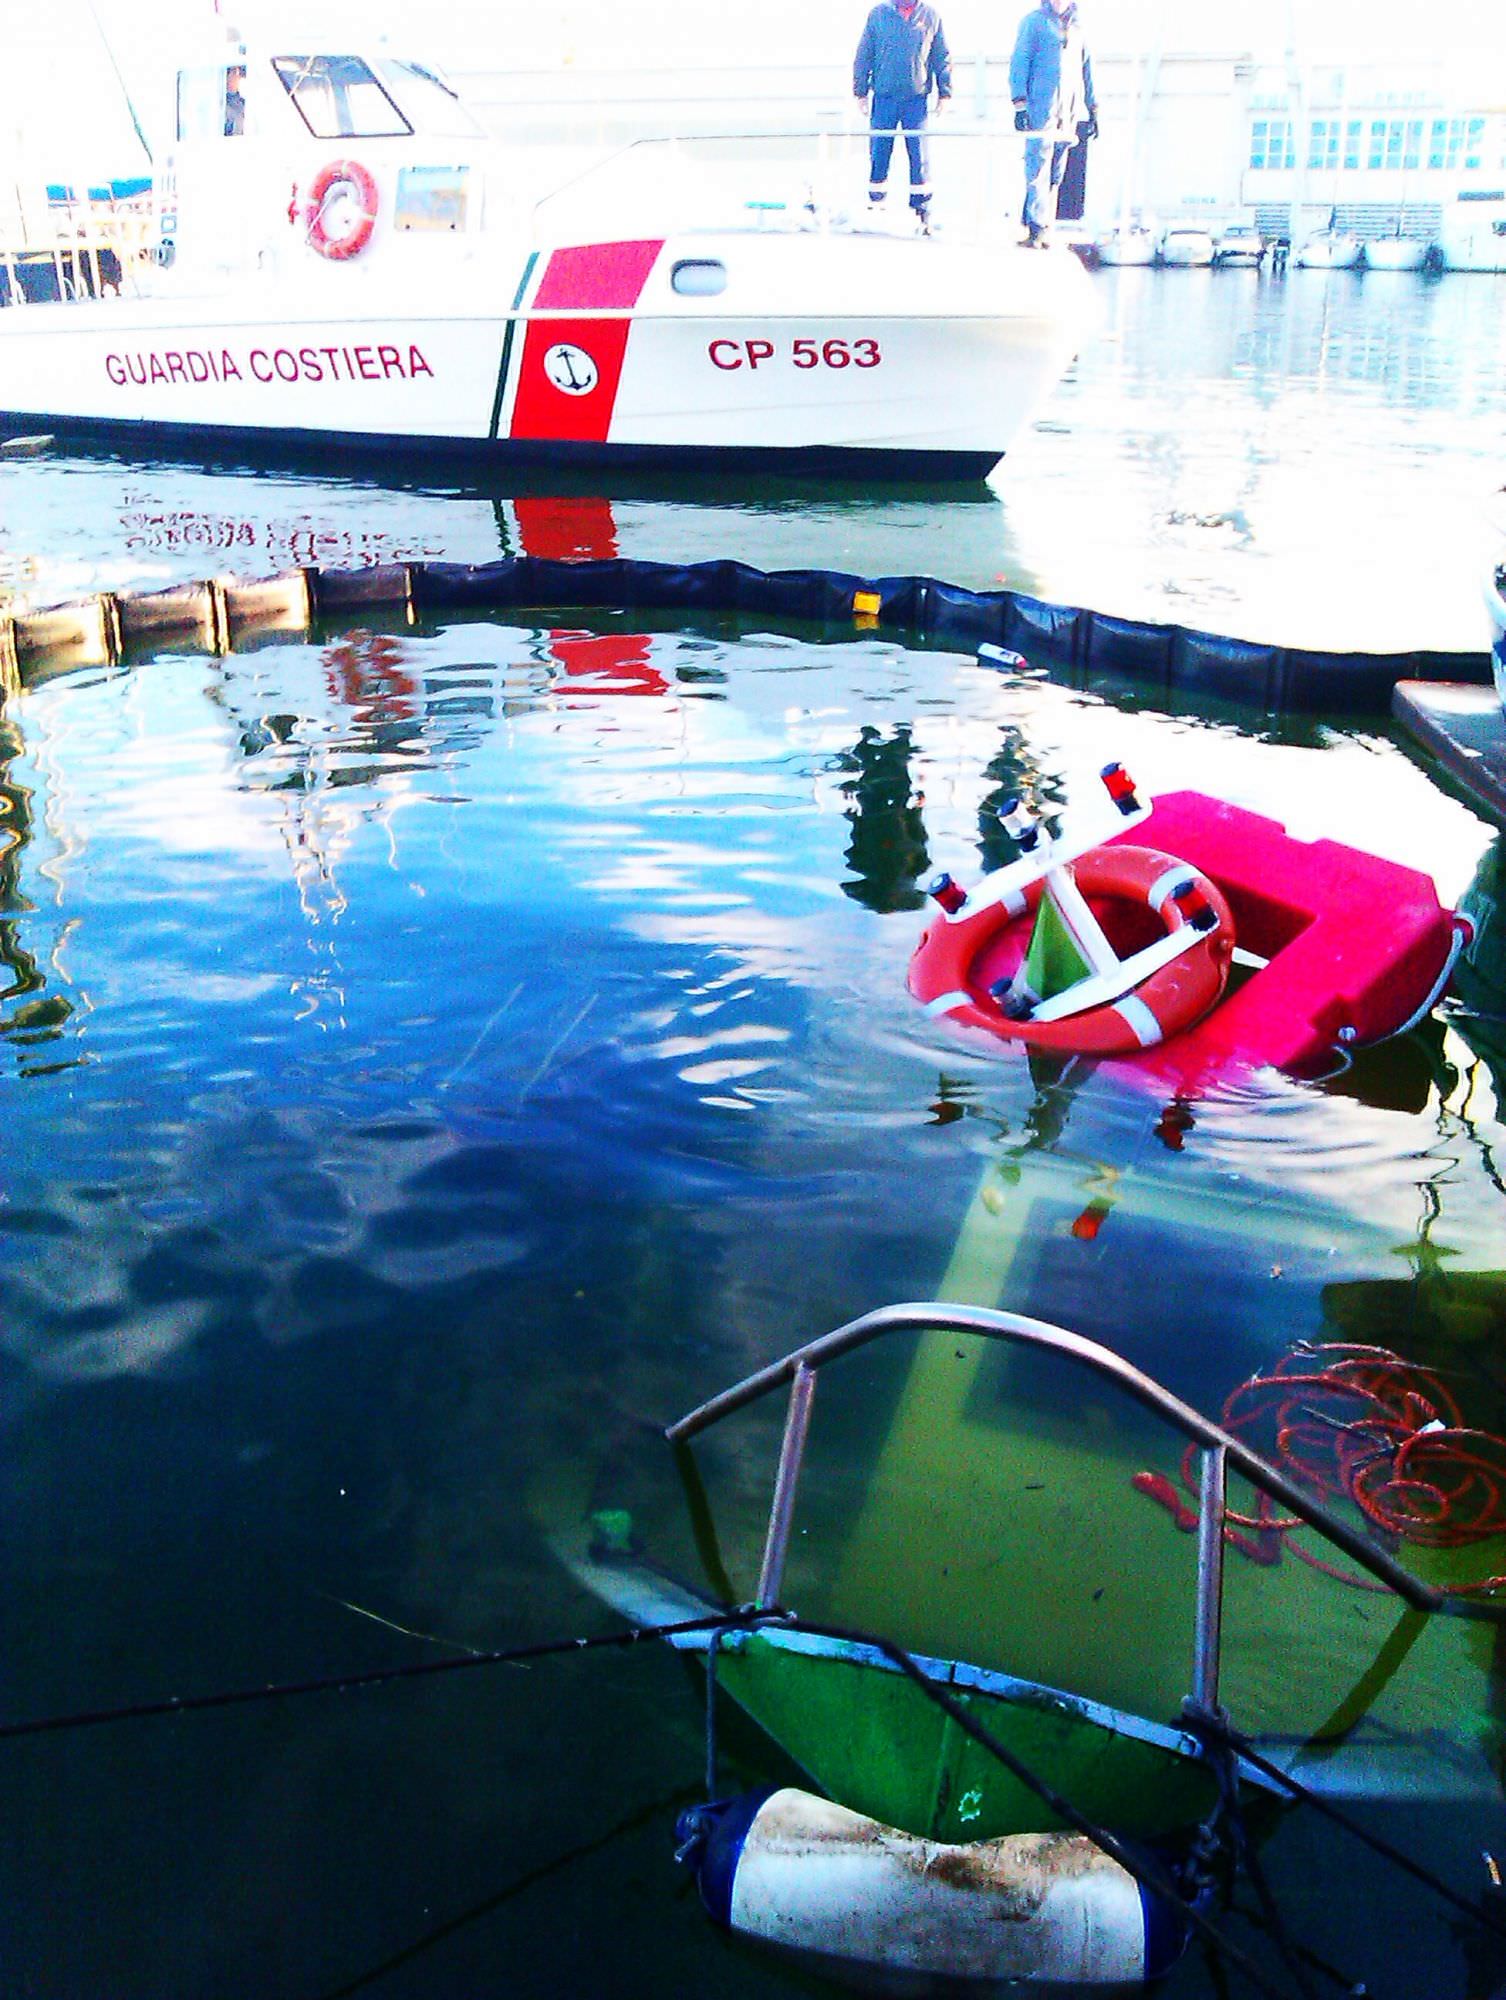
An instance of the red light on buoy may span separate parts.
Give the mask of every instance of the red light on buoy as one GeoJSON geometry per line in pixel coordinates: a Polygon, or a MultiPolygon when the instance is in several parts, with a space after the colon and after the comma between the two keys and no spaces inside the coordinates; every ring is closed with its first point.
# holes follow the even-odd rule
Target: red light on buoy
{"type": "Polygon", "coordinates": [[[1141,809],[1134,782],[1121,763],[1115,762],[1103,767],[1101,778],[1113,803],[1123,815],[1128,816],[1141,809]]]}
{"type": "Polygon", "coordinates": [[[1175,886],[1171,893],[1171,901],[1186,923],[1199,932],[1205,932],[1215,927],[1218,919],[1212,904],[1193,878],[1189,877],[1175,886]]]}
{"type": "Polygon", "coordinates": [[[957,914],[967,903],[967,894],[948,873],[942,872],[928,885],[926,893],[934,899],[947,915],[957,914]]]}

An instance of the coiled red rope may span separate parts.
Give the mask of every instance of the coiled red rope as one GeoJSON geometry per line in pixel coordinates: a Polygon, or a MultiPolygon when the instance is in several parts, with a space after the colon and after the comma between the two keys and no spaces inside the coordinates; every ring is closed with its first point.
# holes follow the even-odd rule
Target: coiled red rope
{"type": "MultiPolygon", "coordinates": [[[[1455,1397],[1436,1374],[1383,1348],[1336,1343],[1301,1348],[1234,1389],[1224,1404],[1220,1422],[1328,1500],[1348,1500],[1386,1539],[1437,1549],[1456,1549],[1506,1532],[1506,1440],[1466,1425],[1455,1397]]],[[[1285,1546],[1310,1565],[1356,1587],[1381,1590],[1385,1587],[1335,1568],[1286,1538],[1303,1523],[1279,1513],[1262,1492],[1254,1514],[1226,1513],[1226,1538],[1254,1561],[1273,1565],[1285,1546]]],[[[1195,1532],[1198,1516],[1163,1474],[1141,1471],[1131,1483],[1170,1511],[1180,1530],[1195,1532]]],[[[1180,1479],[1188,1494],[1197,1499],[1197,1446],[1189,1446],[1180,1463],[1180,1479]]],[[[1480,1593],[1506,1586],[1506,1576],[1496,1576],[1451,1589],[1480,1593]]]]}

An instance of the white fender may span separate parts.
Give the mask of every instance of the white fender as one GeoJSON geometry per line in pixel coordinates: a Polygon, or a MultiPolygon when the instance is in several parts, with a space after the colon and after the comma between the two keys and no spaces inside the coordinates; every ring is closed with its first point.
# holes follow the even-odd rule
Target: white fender
{"type": "Polygon", "coordinates": [[[947,1845],[912,1836],[803,1791],[790,1788],[732,1803],[705,1842],[697,1863],[707,1907],[736,1933],[832,1962],[835,1969],[944,1980],[1127,1989],[1159,1976],[1181,1951],[1182,1933],[1173,1916],[1145,1898],[1133,1877],[1083,1836],[1061,1833],[1015,1835],[973,1844],[947,1845]]]}

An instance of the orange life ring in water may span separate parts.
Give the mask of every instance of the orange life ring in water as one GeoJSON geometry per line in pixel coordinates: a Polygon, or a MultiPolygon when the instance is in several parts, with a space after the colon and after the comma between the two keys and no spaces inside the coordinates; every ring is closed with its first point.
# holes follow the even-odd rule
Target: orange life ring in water
{"type": "MultiPolygon", "coordinates": [[[[352,160],[341,160],[327,164],[309,185],[302,208],[308,243],[322,256],[332,261],[345,261],[358,255],[371,240],[379,208],[378,189],[374,178],[364,166],[352,160]],[[355,204],[355,221],[345,229],[330,229],[327,211],[336,189],[345,189],[355,204]]],[[[334,203],[336,217],[351,204],[347,199],[334,203]]]]}
{"type": "MultiPolygon", "coordinates": [[[[1189,881],[1214,918],[1188,948],[1118,999],[1053,1021],[1014,1020],[1006,1014],[990,988],[1012,976],[1023,959],[1044,885],[1038,880],[1005,899],[937,918],[923,934],[910,966],[909,989],[930,1011],[1034,1047],[1094,1056],[1128,1055],[1154,1046],[1193,1025],[1217,1002],[1226,984],[1234,947],[1233,920],[1222,892],[1188,864],[1158,851],[1129,845],[1112,845],[1086,852],[1071,865],[1076,884],[1110,934],[1144,926],[1151,917],[1173,934],[1190,923],[1173,894],[1189,881]]],[[[1130,938],[1135,950],[1149,940],[1130,938]]]]}

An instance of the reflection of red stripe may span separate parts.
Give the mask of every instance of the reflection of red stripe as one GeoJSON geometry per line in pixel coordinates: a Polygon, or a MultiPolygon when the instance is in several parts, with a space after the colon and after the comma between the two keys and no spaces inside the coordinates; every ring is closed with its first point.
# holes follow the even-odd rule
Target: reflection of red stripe
{"type": "Polygon", "coordinates": [[[523,554],[551,559],[616,558],[619,549],[610,499],[584,496],[519,496],[514,503],[523,554]]]}
{"type": "Polygon", "coordinates": [[[567,675],[596,682],[594,693],[661,696],[669,690],[666,679],[651,663],[651,638],[641,634],[594,634],[564,631],[550,632],[551,650],[567,675]]]}
{"type": "MultiPolygon", "coordinates": [[[[510,429],[512,437],[604,442],[607,438],[620,382],[631,321],[626,317],[619,320],[557,320],[529,324],[510,429]],[[597,382],[587,394],[569,394],[557,388],[544,369],[544,357],[556,345],[570,345],[588,355],[597,372],[597,382]]],[[[552,252],[532,306],[554,311],[630,309],[638,302],[662,246],[662,239],[577,246],[552,252]]]]}

